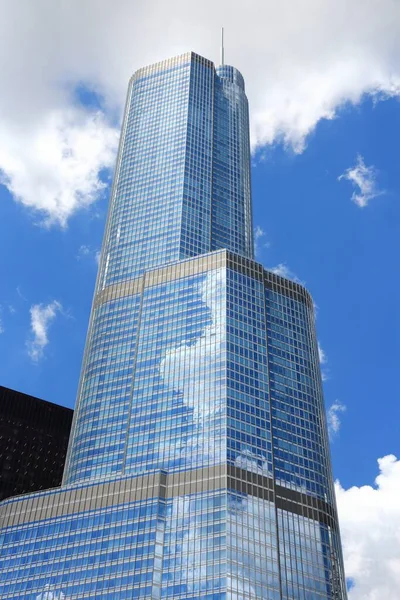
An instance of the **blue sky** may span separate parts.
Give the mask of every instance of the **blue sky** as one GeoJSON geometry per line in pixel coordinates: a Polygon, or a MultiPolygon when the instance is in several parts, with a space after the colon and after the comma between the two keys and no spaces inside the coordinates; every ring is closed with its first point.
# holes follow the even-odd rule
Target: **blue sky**
{"type": "Polygon", "coordinates": [[[338,498],[347,573],[354,581],[349,600],[398,599],[400,567],[392,558],[400,554],[400,478],[399,391],[397,376],[400,356],[400,264],[400,172],[398,168],[400,129],[400,5],[390,0],[336,0],[295,2],[290,0],[271,6],[252,0],[244,13],[242,3],[204,0],[201,14],[183,0],[149,3],[95,0],[50,5],[39,11],[27,0],[12,5],[0,0],[5,17],[0,24],[0,55],[7,57],[0,65],[3,87],[0,97],[0,273],[0,384],[68,406],[74,404],[104,225],[125,92],[129,75],[140,66],[191,49],[217,61],[220,22],[225,26],[226,60],[244,73],[250,103],[253,150],[253,202],[258,258],[265,266],[304,282],[317,303],[317,333],[322,350],[325,397],[332,428],[332,454],[335,477],[339,479],[338,498]]]}

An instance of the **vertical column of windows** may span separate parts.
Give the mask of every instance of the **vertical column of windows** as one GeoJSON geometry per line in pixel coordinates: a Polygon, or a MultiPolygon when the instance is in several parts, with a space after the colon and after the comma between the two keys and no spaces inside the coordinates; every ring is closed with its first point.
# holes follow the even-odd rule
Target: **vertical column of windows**
{"type": "Polygon", "coordinates": [[[270,409],[268,394],[266,326],[263,286],[261,282],[233,270],[229,270],[227,293],[227,379],[228,393],[227,406],[228,428],[228,461],[238,467],[272,476],[272,455],[270,409]]]}
{"type": "Polygon", "coordinates": [[[164,552],[162,590],[162,598],[187,599],[207,598],[216,600],[225,597],[226,589],[226,516],[227,512],[226,499],[226,491],[222,490],[217,492],[179,496],[168,501],[164,552]]]}
{"type": "Polygon", "coordinates": [[[139,302],[139,296],[130,296],[106,303],[95,309],[92,327],[88,342],[87,360],[83,370],[81,387],[78,399],[78,417],[73,434],[70,459],[67,478],[69,482],[121,472],[124,453],[126,430],[132,381],[132,373],[135,348],[139,302]]]}
{"type": "MultiPolygon", "coordinates": [[[[274,477],[277,484],[323,499],[334,506],[332,478],[326,432],[319,366],[313,329],[314,323],[310,308],[304,303],[285,295],[266,289],[268,342],[268,356],[274,456],[274,477]]],[[[343,574],[340,570],[340,544],[337,533],[328,525],[301,515],[277,509],[282,589],[283,598],[288,600],[296,596],[321,600],[346,597],[341,585],[343,574]]]]}
{"type": "MultiPolygon", "coordinates": [[[[228,270],[227,293],[227,461],[237,467],[270,477],[272,476],[272,457],[271,424],[267,377],[266,321],[263,283],[257,279],[233,270],[228,270]]],[[[279,576],[275,511],[273,503],[245,492],[243,487],[243,493],[230,491],[229,495],[227,527],[228,534],[227,593],[232,600],[259,598],[267,598],[271,600],[280,600],[279,576]]]]}
{"type": "Polygon", "coordinates": [[[213,115],[213,93],[214,69],[212,65],[206,65],[198,61],[193,61],[191,67],[190,86],[188,107],[185,169],[182,210],[181,247],[180,258],[186,258],[210,251],[211,226],[211,194],[213,115]]]}
{"type": "Polygon", "coordinates": [[[243,82],[239,73],[231,67],[218,67],[215,82],[214,107],[213,170],[212,236],[212,250],[220,248],[226,248],[236,253],[250,258],[254,257],[251,206],[250,159],[248,104],[244,91],[243,82]]]}
{"type": "Polygon", "coordinates": [[[232,600],[247,600],[258,599],[281,600],[277,553],[275,511],[273,503],[251,495],[237,492],[229,492],[228,497],[227,534],[227,595],[232,600]]]}
{"type": "Polygon", "coordinates": [[[274,445],[275,475],[276,481],[281,485],[309,493],[331,502],[331,475],[328,451],[324,434],[325,422],[321,417],[323,406],[317,360],[310,339],[308,312],[306,304],[267,289],[266,296],[268,331],[268,356],[274,445]]]}
{"type": "Polygon", "coordinates": [[[290,600],[294,597],[302,597],[317,600],[334,600],[347,598],[343,585],[344,577],[340,559],[340,543],[338,533],[334,531],[327,525],[306,517],[278,509],[278,523],[282,588],[282,600],[290,600]]]}

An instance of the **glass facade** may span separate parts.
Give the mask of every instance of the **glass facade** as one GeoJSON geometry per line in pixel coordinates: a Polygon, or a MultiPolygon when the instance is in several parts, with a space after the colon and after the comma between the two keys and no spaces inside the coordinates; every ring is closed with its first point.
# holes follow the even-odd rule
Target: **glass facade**
{"type": "Polygon", "coordinates": [[[118,282],[127,281],[141,275],[148,269],[222,248],[226,248],[247,257],[253,258],[253,239],[251,209],[249,131],[248,106],[242,75],[232,67],[220,67],[216,70],[212,62],[193,53],[190,53],[141,69],[134,74],[130,82],[109,215],[100,264],[97,291],[118,282]]]}
{"type": "Polygon", "coordinates": [[[110,207],[84,357],[78,398],[62,488],[6,501],[0,505],[0,597],[6,599],[45,600],[163,598],[230,600],[346,600],[345,586],[311,298],[303,287],[270,273],[253,260],[248,110],[242,75],[231,66],[214,67],[211,62],[191,53],[140,70],[131,79],[110,207]]]}

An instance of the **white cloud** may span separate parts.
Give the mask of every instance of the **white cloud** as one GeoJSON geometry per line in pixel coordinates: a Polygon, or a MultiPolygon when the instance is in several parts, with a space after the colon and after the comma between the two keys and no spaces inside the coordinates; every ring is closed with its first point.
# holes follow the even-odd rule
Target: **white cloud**
{"type": "Polygon", "coordinates": [[[40,304],[34,305],[30,308],[31,324],[31,336],[27,343],[27,350],[30,357],[34,362],[38,362],[44,355],[44,348],[49,344],[48,333],[48,329],[55,318],[57,313],[62,311],[62,305],[57,301],[55,300],[47,305],[40,304]]]}
{"type": "MultiPolygon", "coordinates": [[[[318,342],[318,352],[319,360],[321,368],[321,372],[322,380],[325,381],[328,379],[328,370],[326,367],[328,361],[327,356],[321,345],[319,341],[318,342]]],[[[315,312],[315,308],[314,306],[314,310],[315,312]]]]}
{"type": "Polygon", "coordinates": [[[20,286],[17,286],[16,291],[19,297],[25,302],[27,302],[28,301],[26,297],[25,297],[21,291],[20,286]]]}
{"type": "Polygon", "coordinates": [[[379,474],[375,481],[375,487],[367,485],[344,489],[339,482],[335,484],[343,546],[346,576],[352,580],[353,586],[349,593],[349,600],[398,600],[400,587],[400,463],[394,455],[388,455],[378,460],[379,474]]]}
{"type": "Polygon", "coordinates": [[[266,234],[264,230],[259,226],[254,227],[254,241],[255,253],[256,257],[258,257],[260,253],[262,248],[266,248],[270,247],[270,243],[269,242],[265,240],[266,234]]]}
{"type": "Polygon", "coordinates": [[[320,364],[323,365],[327,363],[327,358],[326,354],[321,345],[319,341],[318,344],[318,352],[320,364]]]}
{"type": "Polygon", "coordinates": [[[341,419],[340,417],[341,413],[345,412],[347,407],[339,401],[335,401],[329,408],[327,412],[328,431],[331,438],[332,438],[339,432],[341,425],[341,419]]]}
{"type": "Polygon", "coordinates": [[[66,225],[69,217],[77,210],[88,206],[94,202],[100,191],[107,186],[99,179],[99,170],[113,165],[118,133],[107,124],[104,116],[98,112],[93,114],[81,109],[66,109],[52,112],[28,128],[23,130],[10,124],[0,132],[0,165],[4,173],[0,180],[19,201],[29,208],[40,212],[46,225],[57,223],[62,226],[66,225]]]}
{"type": "Polygon", "coordinates": [[[81,245],[78,250],[77,259],[78,260],[82,259],[81,258],[90,254],[90,247],[86,245],[81,245]]]}
{"type": "Polygon", "coordinates": [[[268,270],[277,275],[293,281],[300,284],[304,285],[304,281],[303,283],[292,270],[284,263],[281,263],[274,267],[269,267],[268,270]]]}
{"type": "Polygon", "coordinates": [[[373,166],[366,167],[362,156],[358,154],[356,165],[346,170],[338,179],[339,181],[345,179],[351,182],[358,190],[353,192],[351,199],[361,208],[366,207],[369,201],[383,194],[384,192],[378,188],[376,179],[377,177],[377,169],[373,166]]]}
{"type": "Polygon", "coordinates": [[[225,23],[225,61],[238,67],[244,73],[251,107],[252,144],[256,146],[281,139],[299,151],[304,147],[305,139],[321,118],[333,119],[344,102],[357,103],[367,92],[379,99],[400,93],[400,4],[392,0],[310,0],[267,3],[257,0],[244,4],[238,0],[215,2],[204,0],[200,8],[183,0],[143,2],[94,0],[36,3],[26,0],[15,2],[0,1],[2,17],[0,24],[0,73],[2,84],[0,103],[0,167],[9,188],[25,205],[40,212],[47,223],[65,224],[72,214],[93,202],[102,186],[98,172],[113,163],[118,117],[121,113],[129,75],[138,67],[191,49],[218,61],[219,25],[225,23]],[[102,113],[83,109],[72,93],[78,84],[102,94],[102,113]]]}
{"type": "Polygon", "coordinates": [[[257,240],[265,236],[265,232],[260,226],[256,226],[254,230],[254,239],[257,240]]]}
{"type": "Polygon", "coordinates": [[[46,584],[43,589],[43,592],[37,596],[36,595],[36,600],[64,600],[66,595],[62,592],[56,592],[55,587],[50,585],[51,584],[46,584]]]}
{"type": "Polygon", "coordinates": [[[271,467],[267,460],[266,456],[262,456],[258,455],[248,448],[249,449],[244,449],[236,456],[234,464],[238,467],[246,470],[257,473],[272,477],[271,467]]]}
{"type": "Polygon", "coordinates": [[[99,262],[100,256],[100,251],[92,248],[91,246],[85,245],[81,245],[78,250],[78,252],[76,256],[76,258],[79,262],[81,259],[88,258],[93,259],[98,266],[99,262]]]}

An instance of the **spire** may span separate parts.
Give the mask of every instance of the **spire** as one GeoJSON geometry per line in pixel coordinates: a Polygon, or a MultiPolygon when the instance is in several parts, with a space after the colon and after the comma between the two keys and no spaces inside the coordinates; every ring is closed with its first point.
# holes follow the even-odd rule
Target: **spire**
{"type": "Polygon", "coordinates": [[[221,31],[221,64],[223,67],[224,63],[224,29],[222,26],[221,31]]]}

